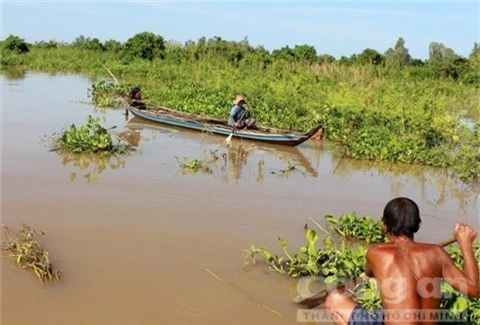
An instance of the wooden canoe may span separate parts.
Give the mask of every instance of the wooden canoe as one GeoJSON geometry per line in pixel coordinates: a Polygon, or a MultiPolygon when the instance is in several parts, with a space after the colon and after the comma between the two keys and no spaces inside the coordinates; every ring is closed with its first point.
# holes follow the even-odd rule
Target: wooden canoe
{"type": "MultiPolygon", "coordinates": [[[[170,125],[182,127],[189,129],[209,132],[215,134],[228,136],[233,132],[233,127],[228,125],[226,120],[224,120],[175,111],[167,108],[161,107],[146,106],[143,102],[133,101],[127,108],[133,115],[155,122],[170,125]]],[[[304,133],[263,127],[257,127],[250,129],[240,129],[234,130],[233,137],[251,140],[290,146],[296,146],[306,141],[318,132],[323,130],[321,125],[318,125],[304,133]]]]}
{"type": "MultiPolygon", "coordinates": [[[[266,152],[277,157],[285,157],[304,169],[306,173],[313,177],[318,177],[318,173],[317,169],[313,167],[311,162],[298,147],[275,145],[276,144],[256,142],[251,144],[248,148],[254,148],[257,150],[266,152]]],[[[154,122],[135,116],[126,123],[127,130],[122,132],[123,138],[131,144],[137,146],[141,138],[140,134],[138,132],[146,129],[155,131],[163,134],[167,133],[168,134],[173,130],[177,130],[177,127],[170,125],[166,125],[154,122]]],[[[194,131],[188,133],[188,137],[194,137],[194,131]]],[[[240,163],[245,166],[246,162],[243,159],[240,163]]],[[[237,146],[232,146],[233,152],[235,152],[237,146]]],[[[228,148],[228,152],[230,152],[230,148],[228,148]]],[[[244,158],[248,158],[246,154],[244,158]]]]}

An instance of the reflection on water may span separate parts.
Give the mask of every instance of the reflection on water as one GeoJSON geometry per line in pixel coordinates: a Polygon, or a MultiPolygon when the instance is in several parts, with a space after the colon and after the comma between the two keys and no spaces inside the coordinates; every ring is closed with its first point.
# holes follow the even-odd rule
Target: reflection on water
{"type": "Polygon", "coordinates": [[[121,132],[118,136],[129,143],[131,145],[135,147],[138,147],[139,144],[141,139],[141,135],[139,131],[129,130],[125,130],[121,132]]]}
{"type": "Polygon", "coordinates": [[[26,77],[26,71],[22,69],[10,69],[12,68],[4,70],[4,73],[7,80],[20,80],[26,77]]]}
{"type": "MultiPolygon", "coordinates": [[[[291,174],[299,173],[314,178],[318,178],[318,161],[330,159],[329,173],[334,175],[336,179],[347,181],[362,172],[375,179],[379,177],[389,182],[391,197],[399,196],[407,190],[415,187],[420,190],[422,200],[434,208],[441,207],[448,200],[458,200],[458,207],[464,214],[470,208],[470,204],[475,202],[477,190],[470,187],[459,181],[445,170],[397,163],[353,160],[335,155],[335,151],[322,143],[312,142],[300,149],[296,147],[281,147],[240,141],[234,143],[229,147],[222,146],[217,149],[216,153],[218,160],[210,160],[210,150],[205,150],[201,157],[188,157],[199,159],[208,163],[208,169],[198,169],[202,171],[208,171],[207,175],[222,174],[225,182],[232,181],[236,183],[254,173],[256,174],[255,180],[260,183],[265,181],[266,174],[274,174],[287,177],[291,174]]],[[[126,126],[138,132],[144,129],[152,130],[154,138],[167,134],[174,134],[175,128],[154,124],[139,118],[132,118],[126,126]]],[[[182,134],[189,133],[182,129],[182,134]]],[[[198,132],[192,135],[198,137],[198,132]]],[[[140,138],[144,135],[140,134],[140,138]]]]}
{"type": "MultiPolygon", "coordinates": [[[[246,141],[234,141],[231,145],[227,146],[222,143],[216,150],[205,150],[202,157],[181,157],[180,164],[193,160],[201,161],[204,166],[200,168],[188,170],[189,174],[195,173],[201,171],[208,174],[212,174],[216,172],[222,172],[224,176],[224,181],[228,182],[230,175],[236,183],[244,176],[244,169],[250,164],[257,164],[257,175],[256,180],[261,183],[264,179],[264,167],[267,162],[276,165],[280,162],[281,167],[272,172],[279,175],[288,176],[292,171],[297,171],[306,176],[318,177],[318,173],[309,160],[297,147],[282,147],[271,145],[264,145],[246,141]],[[256,157],[262,155],[260,159],[256,157]],[[215,157],[218,159],[211,159],[215,157]]],[[[130,130],[121,132],[127,134],[130,132],[135,132],[136,145],[141,141],[142,135],[138,131],[146,129],[163,134],[169,134],[177,128],[153,123],[138,117],[135,117],[128,121],[127,126],[130,130]]],[[[182,171],[183,175],[187,173],[184,167],[182,171]]]]}
{"type": "Polygon", "coordinates": [[[262,183],[264,179],[263,166],[265,163],[266,162],[262,159],[258,162],[257,167],[257,175],[256,180],[260,183],[262,183]]]}
{"type": "MultiPolygon", "coordinates": [[[[303,175],[317,178],[320,161],[330,161],[329,175],[334,175],[336,179],[346,181],[362,173],[368,177],[376,178],[380,177],[389,182],[392,197],[400,196],[407,190],[414,188],[418,189],[422,200],[435,208],[440,207],[450,200],[458,200],[458,206],[462,213],[466,213],[470,208],[476,204],[479,189],[463,183],[445,169],[433,168],[423,166],[386,162],[354,160],[346,158],[331,145],[325,145],[324,141],[318,142],[309,141],[307,146],[302,146],[301,150],[297,147],[289,147],[259,144],[254,142],[235,142],[229,147],[221,146],[218,150],[219,159],[210,165],[210,173],[224,172],[224,180],[228,182],[230,176],[236,182],[253,172],[250,166],[256,166],[256,182],[264,182],[266,173],[287,176],[296,171],[303,175]]],[[[128,121],[127,126],[131,130],[139,132],[143,129],[148,129],[161,134],[172,134],[177,128],[150,122],[140,118],[135,117],[128,121]]]]}
{"type": "Polygon", "coordinates": [[[332,164],[335,175],[343,179],[350,177],[360,171],[370,174],[371,178],[380,176],[390,182],[391,196],[393,197],[400,196],[405,189],[414,187],[419,189],[421,199],[433,207],[439,207],[443,205],[445,201],[453,198],[457,200],[459,209],[464,213],[469,209],[470,204],[475,204],[480,189],[472,185],[465,184],[446,169],[434,168],[423,166],[388,162],[384,161],[364,161],[348,159],[332,156],[332,164]]]}
{"type": "Polygon", "coordinates": [[[125,160],[120,156],[113,154],[83,154],[64,152],[56,151],[61,157],[63,166],[68,167],[73,166],[73,170],[69,176],[70,181],[75,181],[80,174],[89,183],[97,182],[101,175],[106,169],[117,170],[125,167],[125,160]]]}
{"type": "Polygon", "coordinates": [[[247,165],[247,161],[249,154],[252,150],[256,150],[254,146],[250,146],[241,142],[242,143],[236,143],[232,145],[227,148],[227,154],[223,156],[226,157],[225,162],[226,164],[229,163],[232,176],[237,183],[242,174],[243,167],[247,165]]]}

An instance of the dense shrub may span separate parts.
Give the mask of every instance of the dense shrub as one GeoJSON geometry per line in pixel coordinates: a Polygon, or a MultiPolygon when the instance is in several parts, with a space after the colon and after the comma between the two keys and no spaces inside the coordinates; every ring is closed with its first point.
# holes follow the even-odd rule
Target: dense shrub
{"type": "Polygon", "coordinates": [[[163,37],[149,32],[143,32],[133,36],[132,38],[128,39],[124,46],[123,52],[123,56],[128,59],[139,58],[143,59],[152,60],[155,58],[163,58],[163,52],[165,49],[165,43],[163,37]]]}
{"type": "Polygon", "coordinates": [[[13,35],[9,35],[1,44],[1,48],[2,52],[9,52],[19,54],[27,53],[30,50],[28,45],[23,39],[13,35]]]}

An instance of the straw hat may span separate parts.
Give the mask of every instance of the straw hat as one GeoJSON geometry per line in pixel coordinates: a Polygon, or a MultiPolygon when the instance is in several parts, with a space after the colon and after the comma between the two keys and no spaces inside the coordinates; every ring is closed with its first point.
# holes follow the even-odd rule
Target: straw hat
{"type": "Polygon", "coordinates": [[[239,95],[237,95],[236,100],[235,98],[234,104],[238,105],[242,100],[245,104],[245,100],[243,96],[239,95]]]}

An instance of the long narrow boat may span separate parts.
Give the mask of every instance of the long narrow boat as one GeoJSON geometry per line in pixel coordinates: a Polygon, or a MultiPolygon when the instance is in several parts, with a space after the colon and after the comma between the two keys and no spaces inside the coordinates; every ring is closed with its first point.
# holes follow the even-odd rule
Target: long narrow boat
{"type": "MultiPolygon", "coordinates": [[[[290,160],[297,165],[304,169],[306,173],[313,177],[318,177],[318,172],[308,157],[297,147],[276,145],[276,144],[256,142],[244,147],[240,145],[226,148],[229,154],[237,154],[240,158],[235,161],[240,165],[245,165],[248,155],[238,155],[240,148],[245,148],[244,150],[249,151],[253,149],[263,152],[275,157],[280,158],[284,157],[290,160]]],[[[154,131],[160,134],[169,134],[177,128],[171,125],[166,125],[150,121],[137,116],[128,120],[125,126],[129,130],[122,133],[124,139],[136,147],[143,136],[148,137],[145,135],[141,135],[138,131],[149,130],[154,131]]],[[[190,132],[185,132],[186,137],[189,138],[193,137],[195,131],[190,132]]]]}
{"type": "Polygon", "coordinates": [[[190,129],[209,132],[216,134],[228,136],[233,132],[233,137],[282,145],[295,146],[300,144],[308,140],[318,132],[323,132],[321,124],[316,126],[306,132],[295,132],[271,128],[259,127],[244,129],[238,129],[234,130],[232,126],[229,126],[226,120],[224,120],[175,111],[167,108],[148,106],[139,101],[132,101],[127,109],[134,115],[150,121],[187,128],[190,129]]]}

